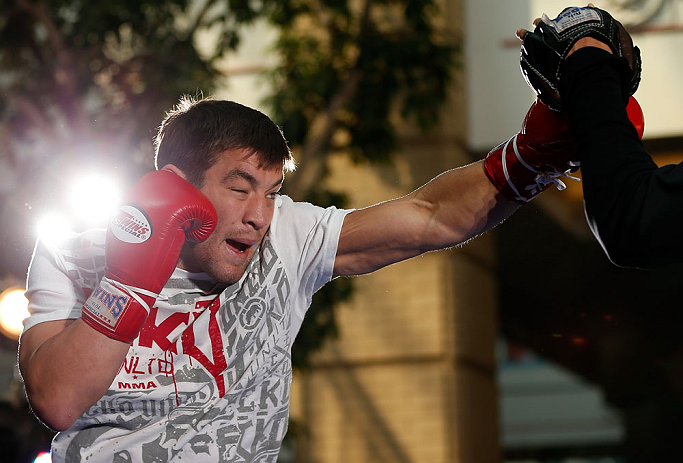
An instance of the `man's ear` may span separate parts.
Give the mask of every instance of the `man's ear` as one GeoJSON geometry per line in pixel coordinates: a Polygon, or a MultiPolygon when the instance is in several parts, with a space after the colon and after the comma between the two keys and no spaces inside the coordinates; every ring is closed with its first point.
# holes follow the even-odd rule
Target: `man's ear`
{"type": "Polygon", "coordinates": [[[173,164],[167,164],[160,169],[158,170],[162,170],[172,172],[179,176],[185,180],[187,180],[185,173],[183,171],[173,164]]]}

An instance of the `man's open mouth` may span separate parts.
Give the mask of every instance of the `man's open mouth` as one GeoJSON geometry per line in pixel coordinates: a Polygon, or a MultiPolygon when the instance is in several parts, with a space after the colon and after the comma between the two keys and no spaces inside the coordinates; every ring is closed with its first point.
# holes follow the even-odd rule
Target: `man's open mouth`
{"type": "Polygon", "coordinates": [[[227,238],[226,243],[230,249],[231,248],[234,252],[239,253],[243,253],[247,251],[249,249],[250,245],[233,240],[227,238]]]}

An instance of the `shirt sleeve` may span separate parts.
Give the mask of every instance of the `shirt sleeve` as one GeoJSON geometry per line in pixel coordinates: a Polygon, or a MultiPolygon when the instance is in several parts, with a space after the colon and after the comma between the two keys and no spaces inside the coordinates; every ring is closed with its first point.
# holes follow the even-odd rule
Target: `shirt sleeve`
{"type": "Polygon", "coordinates": [[[282,256],[285,265],[295,281],[295,287],[298,294],[295,315],[302,319],[314,293],[332,279],[339,238],[344,218],[351,210],[339,209],[335,207],[323,208],[307,203],[293,201],[285,196],[278,198],[278,205],[271,227],[271,235],[275,245],[282,256]]]}
{"type": "Polygon", "coordinates": [[[560,87],[563,103],[572,120],[576,134],[582,172],[585,210],[589,226],[612,262],[621,266],[648,268],[683,262],[683,249],[680,245],[680,224],[683,217],[683,164],[658,167],[646,151],[627,115],[621,89],[622,60],[602,50],[594,48],[584,48],[567,58],[560,87]]]}
{"type": "Polygon", "coordinates": [[[28,270],[26,296],[29,301],[28,308],[30,315],[24,322],[24,331],[42,322],[67,319],[75,319],[81,317],[81,309],[87,297],[102,277],[104,265],[104,242],[99,233],[88,233],[81,235],[76,235],[57,244],[50,244],[38,239],[28,270]]]}

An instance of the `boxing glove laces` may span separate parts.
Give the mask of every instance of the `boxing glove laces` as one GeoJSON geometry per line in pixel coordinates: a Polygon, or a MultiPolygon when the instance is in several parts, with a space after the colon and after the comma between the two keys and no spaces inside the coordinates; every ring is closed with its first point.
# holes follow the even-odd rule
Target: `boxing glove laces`
{"type": "MultiPolygon", "coordinates": [[[[527,113],[521,131],[489,152],[484,161],[485,172],[489,179],[506,198],[521,203],[526,203],[553,184],[560,190],[567,188],[561,177],[580,180],[570,174],[580,167],[579,158],[569,117],[565,114],[552,109],[537,98],[527,113]]],[[[641,108],[632,95],[626,108],[628,116],[641,138],[643,133],[644,120],[641,108]]]]}

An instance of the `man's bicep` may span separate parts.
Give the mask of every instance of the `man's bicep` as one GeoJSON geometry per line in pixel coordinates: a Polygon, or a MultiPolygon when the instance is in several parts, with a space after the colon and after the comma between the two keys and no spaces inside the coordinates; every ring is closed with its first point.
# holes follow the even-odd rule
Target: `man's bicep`
{"type": "Polygon", "coordinates": [[[21,335],[19,346],[18,357],[20,370],[23,371],[35,351],[48,340],[64,330],[76,320],[74,319],[64,319],[39,323],[28,329],[21,335]]]}
{"type": "Polygon", "coordinates": [[[426,213],[411,195],[351,212],[346,216],[341,230],[334,268],[334,276],[348,276],[364,274],[417,255],[428,250],[425,245],[427,241],[424,235],[427,223],[426,213]]]}

